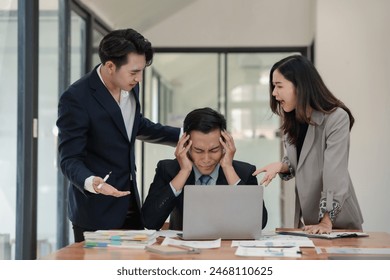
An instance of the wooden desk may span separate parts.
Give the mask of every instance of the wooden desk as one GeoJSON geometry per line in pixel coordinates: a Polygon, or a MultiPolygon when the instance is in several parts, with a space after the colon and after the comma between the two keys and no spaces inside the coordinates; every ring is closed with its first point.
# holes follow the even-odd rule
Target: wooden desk
{"type": "MultiPolygon", "coordinates": [[[[43,257],[42,259],[51,260],[230,260],[261,259],[279,259],[277,258],[250,257],[240,257],[235,255],[236,247],[231,248],[231,240],[222,240],[221,248],[215,249],[203,249],[200,254],[164,255],[148,252],[142,249],[114,248],[110,247],[106,248],[84,248],[82,243],[75,243],[63,248],[52,254],[43,257]]],[[[368,255],[331,255],[326,252],[326,248],[335,247],[366,248],[390,248],[390,234],[383,232],[369,232],[370,237],[348,238],[342,238],[330,240],[314,238],[312,240],[316,248],[301,248],[302,253],[302,257],[295,259],[311,260],[338,259],[346,258],[349,259],[355,259],[359,258],[364,259],[390,259],[390,255],[382,255],[378,256],[368,255]],[[320,247],[321,251],[319,255],[315,249],[320,247]]],[[[284,257],[281,259],[294,259],[284,257]]],[[[158,242],[163,241],[159,237],[158,242]]]]}

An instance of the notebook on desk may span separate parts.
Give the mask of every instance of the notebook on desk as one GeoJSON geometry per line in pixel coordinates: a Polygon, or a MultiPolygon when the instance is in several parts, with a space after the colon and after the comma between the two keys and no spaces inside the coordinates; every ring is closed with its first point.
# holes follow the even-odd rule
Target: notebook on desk
{"type": "Polygon", "coordinates": [[[308,233],[304,231],[298,230],[288,231],[280,230],[276,230],[276,233],[284,235],[290,235],[303,236],[311,238],[333,239],[341,238],[358,237],[366,237],[370,236],[368,234],[364,232],[350,231],[334,231],[330,233],[326,234],[314,234],[308,233]]]}
{"type": "Polygon", "coordinates": [[[211,185],[207,186],[195,185],[187,185],[184,189],[183,220],[183,231],[182,238],[187,240],[224,239],[257,239],[261,237],[263,202],[263,187],[256,185],[239,185],[235,186],[223,185],[211,185]]]}

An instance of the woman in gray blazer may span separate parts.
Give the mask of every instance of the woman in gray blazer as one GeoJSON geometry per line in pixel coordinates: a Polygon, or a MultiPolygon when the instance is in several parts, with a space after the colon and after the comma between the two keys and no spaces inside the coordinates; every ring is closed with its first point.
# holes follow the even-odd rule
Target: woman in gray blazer
{"type": "Polygon", "coordinates": [[[333,228],[346,229],[362,229],[363,218],[348,170],[348,165],[350,138],[350,130],[354,124],[354,119],[349,109],[331,93],[324,83],[318,72],[308,59],[299,55],[294,55],[285,58],[273,65],[270,74],[270,105],[272,112],[282,117],[282,128],[285,155],[282,162],[275,162],[255,171],[253,175],[266,172],[260,184],[268,185],[278,173],[283,180],[289,180],[295,176],[296,189],[295,218],[294,227],[301,227],[310,233],[330,233],[333,228]]]}

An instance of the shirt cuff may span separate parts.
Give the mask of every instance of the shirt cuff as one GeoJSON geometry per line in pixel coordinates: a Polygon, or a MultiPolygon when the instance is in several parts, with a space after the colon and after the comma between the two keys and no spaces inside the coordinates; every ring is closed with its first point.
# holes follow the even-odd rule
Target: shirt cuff
{"type": "Polygon", "coordinates": [[[281,162],[287,164],[288,168],[288,173],[279,173],[279,176],[282,180],[287,181],[293,178],[294,178],[295,174],[294,169],[293,169],[289,160],[286,156],[285,156],[281,162]]]}
{"type": "Polygon", "coordinates": [[[98,194],[93,187],[93,180],[94,176],[92,176],[88,177],[85,181],[84,185],[84,189],[92,193],[97,194],[98,194]]]}
{"type": "Polygon", "coordinates": [[[330,220],[331,220],[332,224],[333,224],[337,216],[340,212],[341,211],[341,207],[340,203],[334,200],[331,202],[329,203],[332,205],[328,205],[326,197],[320,200],[320,206],[319,221],[324,217],[325,213],[327,213],[328,212],[330,220]]]}
{"type": "Polygon", "coordinates": [[[173,192],[176,197],[180,195],[182,191],[182,189],[178,191],[172,186],[171,182],[169,183],[171,188],[173,192]]]}

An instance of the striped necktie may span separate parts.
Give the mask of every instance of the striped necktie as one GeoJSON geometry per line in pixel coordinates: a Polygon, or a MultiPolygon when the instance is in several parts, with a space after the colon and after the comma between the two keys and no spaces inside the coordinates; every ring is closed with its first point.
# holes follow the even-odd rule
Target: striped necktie
{"type": "Polygon", "coordinates": [[[201,183],[201,185],[207,185],[209,181],[210,181],[212,177],[208,175],[202,175],[199,179],[201,183]]]}

